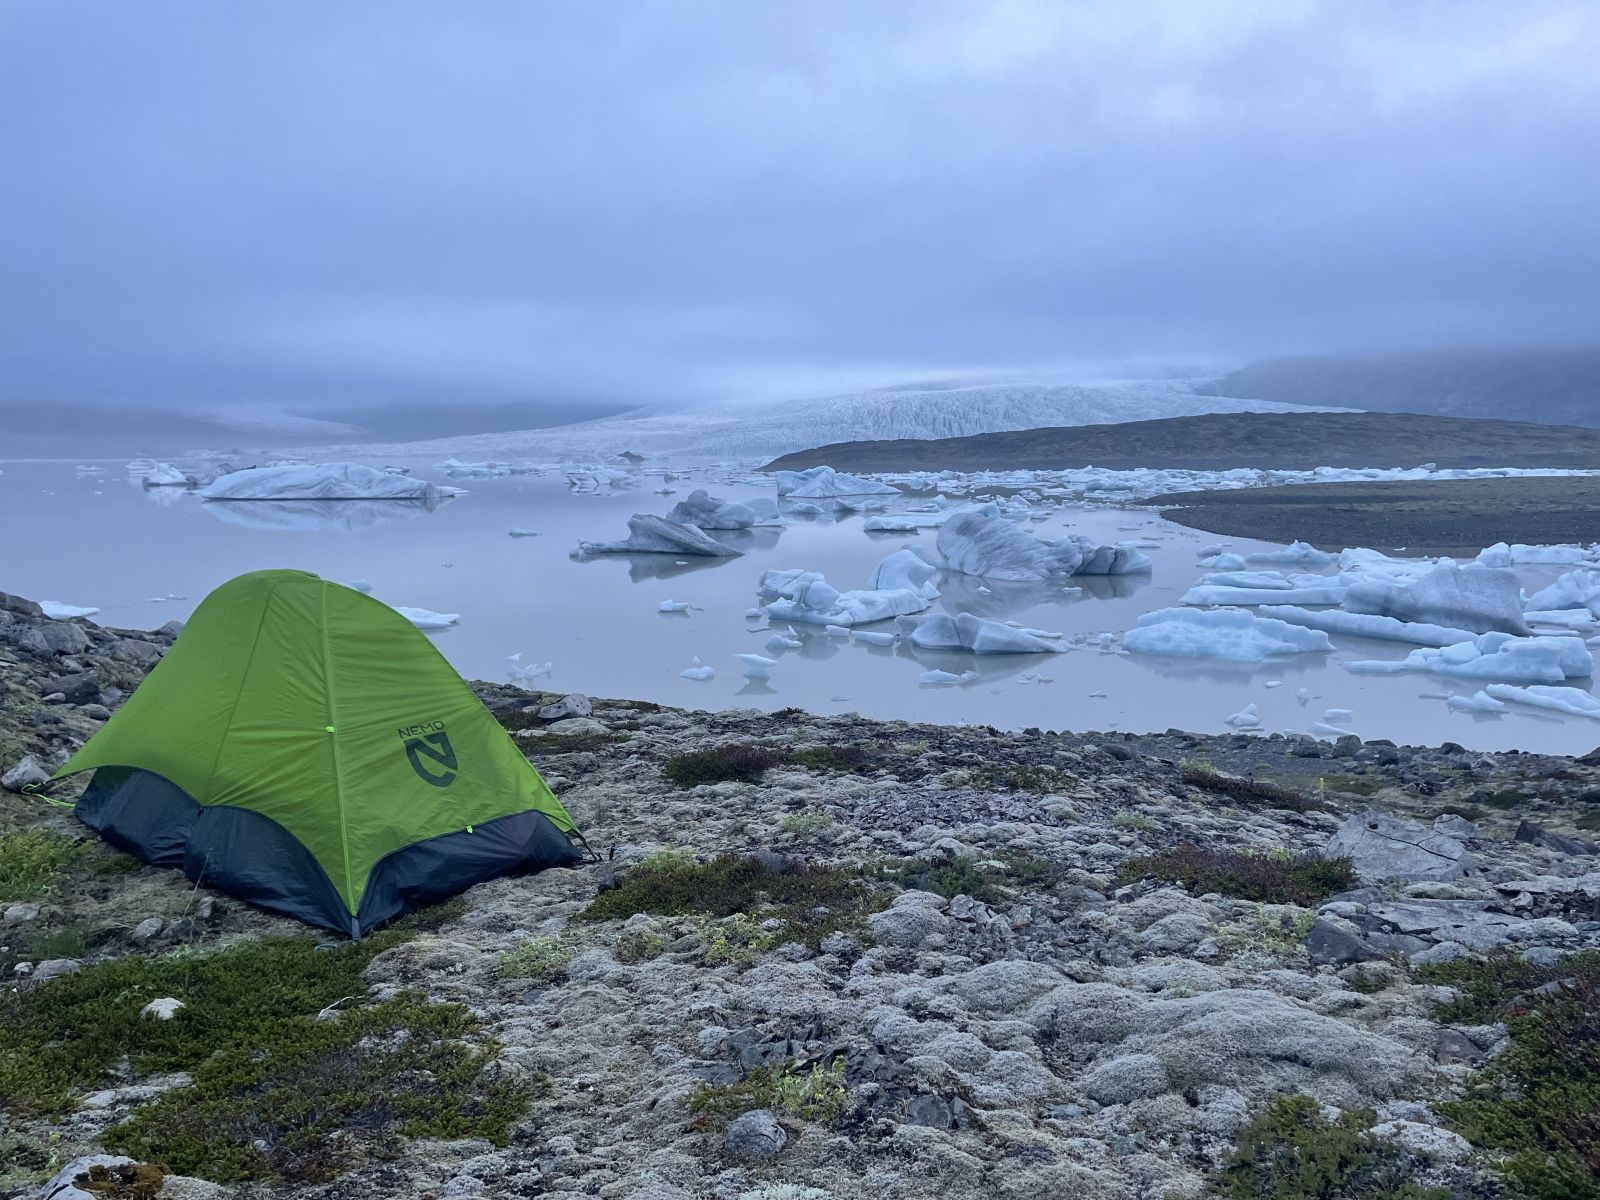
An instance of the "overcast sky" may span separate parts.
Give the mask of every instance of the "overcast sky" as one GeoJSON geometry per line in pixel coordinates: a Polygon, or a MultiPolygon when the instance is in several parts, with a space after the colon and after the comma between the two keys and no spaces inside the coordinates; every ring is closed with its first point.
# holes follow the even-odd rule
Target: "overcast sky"
{"type": "Polygon", "coordinates": [[[5,0],[0,6],[0,399],[271,402],[580,395],[645,400],[828,390],[948,371],[1034,369],[1129,358],[1221,361],[1283,351],[1478,343],[1593,342],[1600,319],[1600,4],[1461,0],[1155,2],[618,0],[233,0],[5,0]]]}

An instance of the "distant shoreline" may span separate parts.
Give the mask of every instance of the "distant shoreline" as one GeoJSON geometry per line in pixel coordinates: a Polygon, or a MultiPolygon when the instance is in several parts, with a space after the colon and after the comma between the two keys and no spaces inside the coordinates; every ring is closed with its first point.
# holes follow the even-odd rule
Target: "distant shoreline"
{"type": "Polygon", "coordinates": [[[1600,477],[1572,476],[1458,480],[1347,482],[1163,494],[1140,502],[1142,506],[1157,508],[1164,519],[1215,534],[1277,542],[1305,541],[1333,551],[1350,546],[1434,554],[1469,555],[1500,541],[1534,544],[1587,543],[1600,539],[1600,477]]]}

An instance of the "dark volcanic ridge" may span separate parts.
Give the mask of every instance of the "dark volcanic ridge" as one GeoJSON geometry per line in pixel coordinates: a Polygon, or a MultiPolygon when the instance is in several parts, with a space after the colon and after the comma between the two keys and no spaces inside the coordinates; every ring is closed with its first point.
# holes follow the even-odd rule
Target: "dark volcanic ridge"
{"type": "Polygon", "coordinates": [[[1089,426],[1041,428],[952,438],[845,442],[793,453],[773,460],[766,469],[801,469],[824,464],[846,471],[907,471],[1106,468],[1113,469],[1165,468],[1211,470],[1245,468],[1308,470],[1318,467],[1402,468],[1431,463],[1443,468],[1503,467],[1600,468],[1600,429],[1403,413],[1224,413],[1089,426]]]}

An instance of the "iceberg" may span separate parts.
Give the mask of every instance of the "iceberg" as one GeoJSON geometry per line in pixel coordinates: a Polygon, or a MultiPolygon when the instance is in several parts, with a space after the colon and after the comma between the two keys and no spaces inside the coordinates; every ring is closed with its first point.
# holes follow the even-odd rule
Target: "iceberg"
{"type": "Polygon", "coordinates": [[[756,513],[747,505],[713,497],[704,489],[697,489],[679,502],[668,512],[666,519],[676,523],[695,526],[703,530],[735,530],[748,529],[756,523],[756,513]]]}
{"type": "Polygon", "coordinates": [[[919,612],[929,607],[929,600],[910,588],[838,591],[820,573],[801,570],[770,570],[762,575],[759,586],[765,614],[771,619],[820,625],[855,626],[919,612]]]}
{"type": "Polygon", "coordinates": [[[1508,707],[1505,703],[1493,698],[1485,691],[1480,690],[1470,695],[1451,695],[1447,700],[1447,707],[1450,711],[1480,714],[1505,713],[1508,707]]]}
{"type": "Polygon", "coordinates": [[[940,592],[932,582],[937,568],[914,549],[908,547],[891,554],[875,567],[868,580],[868,587],[875,590],[911,590],[930,600],[939,598],[940,592]]]}
{"type": "Polygon", "coordinates": [[[1201,565],[1210,569],[1218,571],[1231,571],[1244,569],[1247,565],[1246,561],[1243,556],[1233,553],[1220,552],[1215,554],[1202,556],[1201,565]]]}
{"type": "Polygon", "coordinates": [[[740,556],[742,552],[716,541],[697,527],[648,514],[635,514],[628,520],[629,538],[606,543],[580,542],[575,558],[610,553],[664,553],[710,557],[727,557],[740,556]]]}
{"type": "Polygon", "coordinates": [[[391,605],[393,609],[404,617],[420,630],[427,631],[439,631],[451,628],[460,622],[460,613],[441,613],[421,608],[391,605]]]}
{"type": "Polygon", "coordinates": [[[1203,583],[1190,589],[1181,599],[1181,603],[1192,605],[1221,605],[1254,606],[1267,604],[1278,605],[1338,605],[1349,588],[1337,578],[1312,574],[1299,574],[1265,586],[1203,583]]]}
{"type": "Polygon", "coordinates": [[[295,533],[308,532],[352,532],[399,520],[415,518],[435,511],[440,502],[426,499],[362,500],[284,500],[268,501],[207,500],[202,507],[205,513],[226,523],[253,529],[295,533]]]}
{"type": "Polygon", "coordinates": [[[520,527],[513,527],[509,532],[509,536],[516,538],[522,538],[539,536],[537,532],[520,527]]]}
{"type": "Polygon", "coordinates": [[[949,518],[954,510],[935,512],[901,512],[867,517],[861,527],[868,532],[887,532],[914,533],[942,526],[949,518]]]}
{"type": "Polygon", "coordinates": [[[895,645],[899,639],[895,633],[855,630],[852,633],[853,640],[876,646],[887,647],[895,645]]]}
{"type": "Polygon", "coordinates": [[[1477,564],[1495,567],[1509,567],[1515,565],[1576,565],[1596,562],[1596,555],[1593,549],[1572,545],[1535,546],[1522,544],[1509,545],[1501,542],[1480,552],[1476,560],[1477,564]]]}
{"type": "Polygon", "coordinates": [[[742,502],[743,506],[749,509],[754,517],[753,527],[781,527],[787,524],[776,499],[768,497],[760,497],[742,502]]]}
{"type": "Polygon", "coordinates": [[[1531,610],[1585,610],[1591,614],[1600,615],[1600,575],[1593,571],[1577,570],[1562,575],[1553,583],[1528,598],[1527,607],[1531,610]]]}
{"type": "Polygon", "coordinates": [[[97,607],[86,607],[76,606],[53,600],[42,600],[38,602],[44,616],[52,620],[64,620],[76,617],[89,617],[98,614],[101,610],[97,607]]]}
{"type": "Polygon", "coordinates": [[[1253,564],[1327,565],[1336,561],[1337,555],[1321,551],[1302,541],[1296,541],[1286,548],[1279,550],[1256,552],[1246,556],[1246,563],[1253,564]]]}
{"type": "Polygon", "coordinates": [[[194,479],[170,464],[162,462],[150,464],[148,468],[135,473],[131,463],[129,469],[130,477],[142,478],[144,488],[170,487],[188,487],[196,483],[194,479]]]}
{"type": "Polygon", "coordinates": [[[992,508],[957,512],[941,528],[935,544],[949,568],[973,576],[1006,581],[1033,581],[1077,574],[1114,575],[1142,573],[1151,570],[1151,561],[1138,551],[1126,546],[1100,546],[1084,538],[1070,536],[1054,542],[1043,541],[999,516],[992,508]]]}
{"type": "Polygon", "coordinates": [[[774,631],[764,644],[767,651],[776,653],[786,650],[796,650],[801,648],[803,643],[791,626],[788,631],[774,631]]]}
{"type": "Polygon", "coordinates": [[[1260,727],[1262,720],[1256,703],[1250,703],[1242,710],[1231,715],[1224,719],[1226,724],[1237,729],[1255,729],[1260,727]]]}
{"type": "Polygon", "coordinates": [[[714,678],[714,669],[703,664],[698,657],[694,657],[689,667],[680,672],[680,676],[689,679],[699,681],[707,681],[714,678]]]}
{"type": "Polygon", "coordinates": [[[924,686],[951,686],[965,683],[977,678],[979,673],[972,671],[964,672],[959,674],[937,669],[922,672],[919,676],[919,683],[924,686]]]}
{"type": "Polygon", "coordinates": [[[249,468],[220,476],[199,491],[201,499],[211,501],[297,501],[404,500],[436,502],[441,498],[439,490],[432,483],[354,463],[337,462],[320,464],[249,468]]]}
{"type": "Polygon", "coordinates": [[[1342,607],[1351,612],[1392,617],[1398,620],[1458,627],[1480,634],[1494,632],[1521,635],[1530,633],[1524,617],[1520,584],[1515,573],[1509,569],[1444,562],[1411,583],[1377,579],[1351,585],[1345,596],[1342,607]]]}
{"type": "Polygon", "coordinates": [[[1600,719],[1600,700],[1589,693],[1573,687],[1547,686],[1536,685],[1519,687],[1505,684],[1491,684],[1485,690],[1489,696],[1502,701],[1509,701],[1569,714],[1600,719]]]}
{"type": "Polygon", "coordinates": [[[819,466],[800,472],[780,470],[775,473],[778,496],[799,499],[825,499],[843,496],[885,495],[898,495],[898,489],[880,482],[837,472],[829,466],[819,466]]]}
{"type": "Polygon", "coordinates": [[[748,679],[766,679],[770,677],[771,668],[777,665],[776,660],[761,655],[748,653],[740,653],[733,656],[745,664],[744,677],[748,679]]]}
{"type": "Polygon", "coordinates": [[[1248,662],[1261,661],[1288,654],[1331,651],[1333,647],[1326,633],[1276,620],[1261,618],[1240,609],[1197,610],[1184,608],[1170,608],[1145,614],[1123,638],[1123,647],[1133,653],[1219,659],[1248,662]]]}
{"type": "Polygon", "coordinates": [[[1593,656],[1581,638],[1566,636],[1537,636],[1519,637],[1502,633],[1488,633],[1469,641],[1442,648],[1414,650],[1402,661],[1357,661],[1344,664],[1347,670],[1362,674],[1387,674],[1420,671],[1458,678],[1517,684],[1558,684],[1569,678],[1585,678],[1593,675],[1593,656]]]}
{"type": "MultiPolygon", "coordinates": [[[[1202,576],[1198,585],[1214,585],[1253,589],[1290,590],[1297,585],[1288,577],[1278,572],[1227,571],[1202,576]]],[[[1303,575],[1296,577],[1305,580],[1326,581],[1327,577],[1316,575],[1303,575]]]]}
{"type": "Polygon", "coordinates": [[[523,664],[522,653],[518,652],[509,656],[507,669],[508,679],[513,685],[527,689],[535,679],[551,675],[553,663],[549,662],[541,664],[523,664]]]}
{"type": "Polygon", "coordinates": [[[658,605],[657,611],[664,614],[687,613],[691,606],[688,601],[662,600],[658,605]]]}
{"type": "Polygon", "coordinates": [[[1593,631],[1599,618],[1585,609],[1555,610],[1530,610],[1523,615],[1530,626],[1563,628],[1579,633],[1589,633],[1593,631]]]}
{"type": "Polygon", "coordinates": [[[912,645],[929,650],[962,650],[980,654],[1057,653],[1065,648],[1060,644],[1061,634],[985,619],[964,612],[953,618],[946,614],[899,618],[898,626],[912,645]]]}
{"type": "Polygon", "coordinates": [[[1474,639],[1475,635],[1472,631],[1418,622],[1406,622],[1390,617],[1348,612],[1337,609],[1313,611],[1290,605],[1263,605],[1258,610],[1261,616],[1328,632],[1437,647],[1443,647],[1474,639]]]}

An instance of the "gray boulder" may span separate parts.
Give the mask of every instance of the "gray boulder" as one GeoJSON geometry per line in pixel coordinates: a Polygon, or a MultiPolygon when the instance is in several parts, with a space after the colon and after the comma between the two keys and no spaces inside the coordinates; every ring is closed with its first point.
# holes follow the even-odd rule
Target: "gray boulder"
{"type": "Polygon", "coordinates": [[[1535,845],[1564,855],[1591,855],[1597,853],[1597,847],[1590,843],[1555,833],[1531,821],[1524,819],[1519,822],[1513,839],[1520,843],[1535,845]]]}
{"type": "Polygon", "coordinates": [[[945,904],[942,898],[928,892],[908,891],[898,896],[890,908],[870,916],[868,920],[870,933],[875,941],[882,945],[916,949],[932,944],[943,945],[951,927],[949,919],[942,910],[945,904]]]}
{"type": "Polygon", "coordinates": [[[1322,851],[1326,858],[1348,857],[1361,880],[1369,883],[1390,880],[1449,880],[1459,878],[1475,865],[1474,856],[1455,838],[1412,821],[1369,810],[1345,820],[1322,851]]]}
{"type": "Polygon", "coordinates": [[[741,1115],[729,1124],[725,1134],[724,1145],[728,1153],[738,1159],[753,1161],[770,1159],[778,1155],[787,1144],[787,1134],[770,1110],[755,1110],[741,1115]]]}
{"type": "Polygon", "coordinates": [[[44,695],[60,694],[67,704],[79,705],[99,702],[102,698],[98,673],[92,669],[51,678],[41,683],[41,690],[44,695]]]}
{"type": "Polygon", "coordinates": [[[81,960],[66,958],[45,960],[37,964],[32,973],[32,978],[38,983],[79,972],[84,967],[81,960]]]}
{"type": "Polygon", "coordinates": [[[555,721],[567,718],[586,718],[592,716],[592,704],[588,697],[581,694],[570,694],[553,703],[540,708],[538,714],[541,719],[555,721]]]}
{"type": "Polygon", "coordinates": [[[1368,915],[1384,922],[1396,932],[1424,938],[1433,943],[1454,942],[1478,951],[1485,951],[1512,939],[1528,922],[1516,916],[1490,911],[1486,902],[1453,900],[1411,900],[1369,905],[1368,915]]]}
{"type": "Polygon", "coordinates": [[[1344,929],[1330,921],[1317,918],[1306,936],[1306,948],[1312,964],[1341,966],[1362,962],[1374,961],[1384,957],[1382,952],[1361,937],[1344,929]]]}
{"type": "Polygon", "coordinates": [[[90,640],[82,628],[69,622],[57,621],[44,621],[23,633],[17,640],[17,644],[41,654],[67,655],[81,653],[90,647],[90,640]]]}
{"type": "Polygon", "coordinates": [[[50,773],[30,754],[20,760],[0,778],[0,785],[10,791],[19,792],[27,787],[44,783],[50,778],[50,773]]]}
{"type": "Polygon", "coordinates": [[[86,1175],[95,1167],[113,1167],[133,1165],[138,1161],[121,1155],[94,1154],[73,1159],[52,1177],[44,1186],[39,1195],[39,1200],[95,1200],[98,1194],[77,1187],[75,1181],[86,1175]]]}

